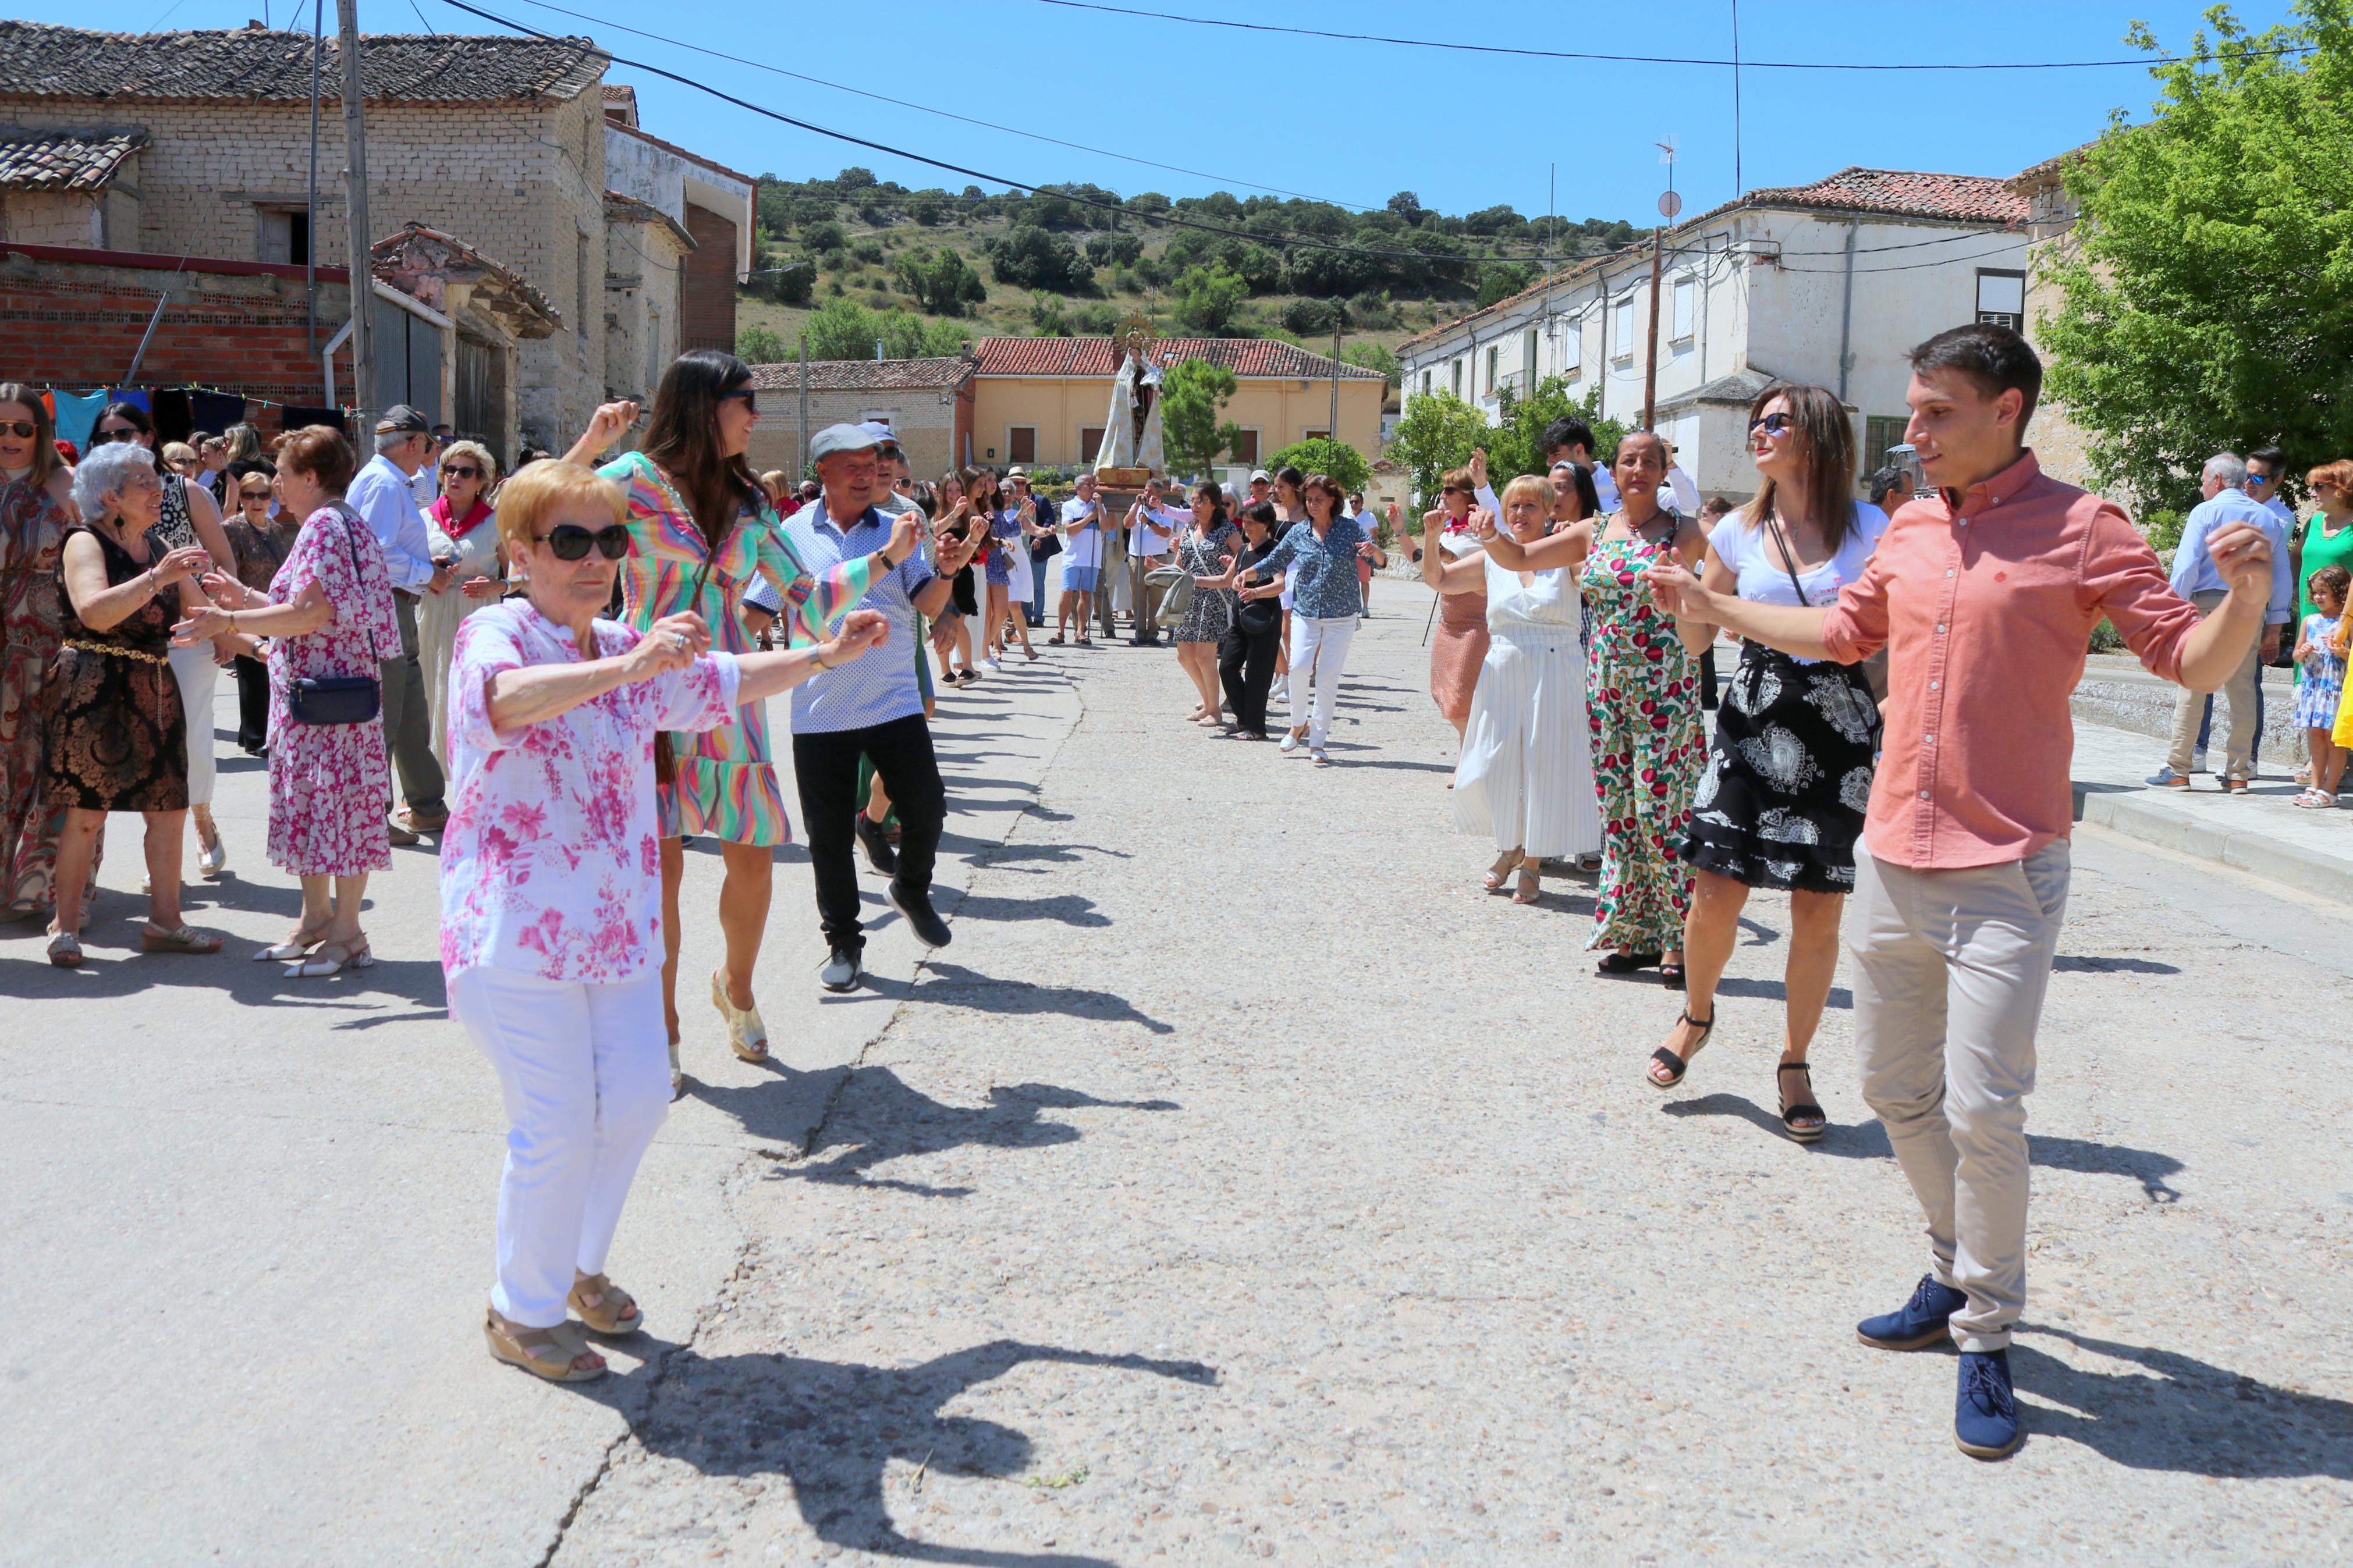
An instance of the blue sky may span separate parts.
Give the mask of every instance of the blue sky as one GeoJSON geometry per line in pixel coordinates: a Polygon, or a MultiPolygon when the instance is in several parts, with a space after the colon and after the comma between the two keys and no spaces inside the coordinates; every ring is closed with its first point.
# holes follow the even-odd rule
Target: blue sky
{"type": "MultiPolygon", "coordinates": [[[[1061,8],[1032,0],[910,0],[860,5],[666,0],[658,7],[591,0],[562,3],[615,26],[586,22],[527,0],[474,0],[486,9],[550,31],[586,32],[604,46],[797,117],[1021,181],[1085,180],[1127,194],[1269,190],[1368,205],[1409,188],[1428,205],[1455,214],[1506,201],[1531,216],[1546,211],[1548,164],[1557,164],[1557,211],[1646,222],[1667,174],[1652,143],[1672,135],[1681,145],[1674,183],[1695,211],[1735,194],[1734,120],[1728,68],[1518,59],[1226,31],[1061,8]],[[690,52],[687,43],[1103,151],[1080,153],[690,52]],[[1150,168],[1102,153],[1123,153],[1198,172],[1150,168]]],[[[2004,176],[2097,134],[2112,108],[2145,118],[2155,89],[2143,68],[2063,71],[1864,74],[1748,69],[1742,74],[1741,176],[1747,186],[1805,183],[1850,163],[2004,176]]],[[[2200,0],[1746,0],[1738,6],[1743,58],[1857,61],[2113,59],[2133,55],[2119,40],[2134,18],[2177,47],[2200,26],[2200,0]]],[[[1642,0],[1633,6],[1489,0],[1124,0],[1137,8],[1334,30],[1567,50],[1722,58],[1731,52],[1731,0],[1642,0]]],[[[809,178],[858,163],[909,185],[961,188],[965,179],[786,126],[625,66],[609,78],[638,84],[647,129],[749,172],[809,178]]],[[[141,0],[138,12],[109,11],[110,27],[234,26],[260,13],[262,0],[141,0]]],[[[363,0],[365,31],[495,31],[440,0],[363,0]]],[[[86,24],[87,5],[29,0],[29,18],[86,24]]],[[[2285,18],[2286,0],[2259,0],[2238,14],[2257,27],[2285,18]]],[[[271,23],[285,26],[290,0],[271,0],[271,23]]]]}

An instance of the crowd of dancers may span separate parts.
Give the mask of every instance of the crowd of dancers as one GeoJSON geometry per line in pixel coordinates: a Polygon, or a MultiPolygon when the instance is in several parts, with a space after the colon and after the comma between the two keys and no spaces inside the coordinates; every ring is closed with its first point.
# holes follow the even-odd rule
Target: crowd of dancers
{"type": "MultiPolygon", "coordinates": [[[[373,963],[360,904],[397,835],[438,834],[441,956],[452,1014],[494,1068],[511,1121],[485,1334],[492,1355],[552,1380],[586,1380],[606,1370],[589,1336],[634,1333],[644,1319],[606,1260],[636,1167],[680,1085],[682,850],[708,840],[723,862],[711,1003],[737,1057],[769,1054],[753,981],[771,909],[773,850],[793,833],[762,698],[790,691],[788,733],[827,954],[818,985],[848,992],[863,973],[860,858],[921,944],[952,940],[929,895],[947,803],[930,731],[939,683],[968,684],[1044,629],[1046,560],[1064,557],[1051,643],[1087,641],[1111,533],[1155,564],[1131,616],[1170,620],[1199,722],[1264,742],[1277,682],[1291,710],[1280,746],[1329,766],[1335,698],[1384,548],[1360,502],[1326,474],[1254,474],[1245,497],[1205,482],[1177,506],[1155,485],[1117,522],[1089,479],[1054,506],[1021,474],[967,469],[919,483],[887,427],[837,424],[812,437],[813,490],[762,482],[744,459],[759,409],[747,366],[705,351],[670,365],[649,408],[607,404],[568,453],[500,478],[488,453],[387,409],[365,465],[339,430],[298,429],[206,475],[159,464],[142,412],[111,407],[96,450],[69,468],[29,389],[0,384],[7,664],[0,671],[0,839],[17,910],[47,917],[50,961],[75,968],[107,815],[144,817],[151,952],[218,952],[180,913],[180,838],[210,790],[209,682],[226,667],[258,687],[239,734],[269,760],[269,858],[303,887],[296,927],[255,956],[311,978],[373,963]]],[[[1927,1219],[1931,1266],[1904,1307],[1858,1326],[1873,1345],[1961,1349],[1956,1439],[1978,1457],[2007,1455],[2020,1439],[2005,1348],[2025,1299],[2025,1093],[2068,880],[2070,694],[2102,618],[2158,674],[2211,691],[2242,666],[2274,598],[2274,542],[2254,523],[2223,518],[2199,540],[2218,587],[2193,605],[2118,507],[2043,476],[2024,442],[2042,366],[2016,332],[1980,324],[1937,335],[1913,351],[1910,435],[1927,489],[1893,514],[1855,500],[1854,441],[1839,399],[1817,386],[1773,386],[1749,410],[1757,495],[1740,509],[1702,508],[1657,434],[1628,434],[1602,469],[1575,420],[1547,434],[1549,469],[1490,489],[1482,462],[1448,476],[1417,553],[1443,606],[1430,689],[1462,742],[1452,796],[1456,826],[1494,842],[1486,886],[1532,901],[1548,858],[1594,863],[1601,973],[1659,975],[1684,995],[1644,1075],[1662,1090],[1683,1084],[1716,1026],[1720,979],[1752,889],[1792,897],[1778,1103],[1791,1138],[1823,1135],[1807,1059],[1846,928],[1862,1083],[1927,1219]],[[1708,735],[1703,718],[1719,633],[1743,639],[1708,735]]],[[[2317,580],[2342,660],[2344,583],[2317,580]]],[[[216,873],[227,850],[198,812],[199,870],[216,873]]]]}

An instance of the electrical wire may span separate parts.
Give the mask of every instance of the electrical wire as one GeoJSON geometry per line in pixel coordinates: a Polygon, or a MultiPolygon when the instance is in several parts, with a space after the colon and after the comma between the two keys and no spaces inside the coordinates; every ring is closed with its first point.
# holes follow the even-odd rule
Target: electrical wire
{"type": "MultiPolygon", "coordinates": [[[[1390,259],[1415,259],[1469,265],[1497,258],[1454,253],[1430,253],[1365,246],[1313,237],[1262,235],[1181,216],[1172,212],[1152,212],[968,167],[871,139],[837,131],[778,111],[655,65],[610,53],[589,41],[565,38],[490,12],[462,0],[443,0],[452,7],[522,34],[553,42],[575,44],[585,55],[677,82],[748,111],[815,134],[1035,195],[1048,195],[1149,224],[1189,229],[1225,237],[1292,248],[1332,250],[1390,259]]],[[[1584,256],[1549,257],[1540,254],[1515,259],[1558,263],[1590,259],[1584,256]]]]}
{"type": "MultiPolygon", "coordinates": [[[[2150,55],[2133,58],[2069,61],[1955,63],[1926,61],[1863,62],[1795,61],[1627,55],[1552,50],[1370,35],[1179,15],[1099,4],[1092,0],[1035,0],[1039,4],[1076,10],[1208,27],[1456,52],[1601,63],[1690,66],[1791,70],[1892,72],[2084,69],[2132,66],[2145,67],[2197,60],[2201,57],[2150,55]]],[[[2205,58],[2216,60],[2280,57],[2310,53],[2318,47],[2309,43],[2216,52],[2205,58]]]]}
{"type": "Polygon", "coordinates": [[[1103,149],[956,114],[906,99],[864,90],[836,81],[788,70],[766,63],[639,29],[541,0],[524,0],[527,4],[602,27],[671,45],[702,55],[891,105],[894,109],[910,108],[957,122],[1068,149],[1198,179],[1367,212],[1379,209],[1368,205],[1319,197],[1103,149]]]}

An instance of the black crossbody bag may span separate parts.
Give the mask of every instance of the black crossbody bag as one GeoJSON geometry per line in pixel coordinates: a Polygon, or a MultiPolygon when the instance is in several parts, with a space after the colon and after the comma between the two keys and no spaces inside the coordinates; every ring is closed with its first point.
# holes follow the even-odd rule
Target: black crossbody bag
{"type": "MultiPolygon", "coordinates": [[[[336,726],[364,723],[377,719],[381,706],[381,682],[374,676],[298,677],[290,683],[289,714],[296,722],[318,726],[336,726]]],[[[356,584],[363,577],[350,516],[339,510],[337,515],[346,531],[346,542],[352,554],[356,584]]],[[[372,631],[369,647],[375,653],[372,631]]]]}

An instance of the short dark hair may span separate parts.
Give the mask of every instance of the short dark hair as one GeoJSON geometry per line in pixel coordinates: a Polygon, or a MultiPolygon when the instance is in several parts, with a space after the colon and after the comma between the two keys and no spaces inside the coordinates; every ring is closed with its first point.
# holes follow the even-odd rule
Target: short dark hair
{"type": "Polygon", "coordinates": [[[1547,458],[1555,451],[1566,447],[1582,447],[1590,457],[1594,445],[1594,437],[1590,427],[1584,420],[1571,416],[1554,419],[1542,433],[1539,448],[1541,454],[1547,458]]]}
{"type": "Polygon", "coordinates": [[[1992,398],[2008,390],[2020,390],[2023,399],[2018,424],[2021,435],[2038,403],[2042,378],[2042,364],[2030,343],[2013,328],[1978,321],[1947,330],[1915,346],[1907,355],[1911,370],[1917,375],[1949,368],[1970,381],[1985,397],[1992,398]]]}
{"type": "Polygon", "coordinates": [[[1867,499],[1874,505],[1884,507],[1883,498],[1905,488],[1907,479],[1906,471],[1895,466],[1886,466],[1875,470],[1868,476],[1865,484],[1867,499]]]}
{"type": "Polygon", "coordinates": [[[314,424],[293,432],[280,451],[280,459],[299,472],[307,473],[329,496],[343,496],[357,467],[352,445],[340,429],[314,424]]]}
{"type": "Polygon", "coordinates": [[[2284,478],[2286,472],[2287,458],[2284,450],[2276,445],[2267,445],[2254,448],[2247,453],[2245,461],[2264,463],[2274,479],[2284,478]]]}
{"type": "Polygon", "coordinates": [[[1260,501],[1247,504],[1240,508],[1237,515],[1241,521],[1257,523],[1271,531],[1279,527],[1279,519],[1274,505],[1269,501],[1260,501]]]}

